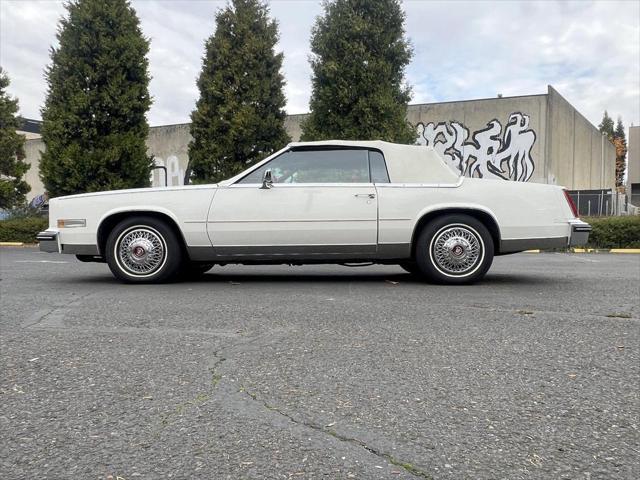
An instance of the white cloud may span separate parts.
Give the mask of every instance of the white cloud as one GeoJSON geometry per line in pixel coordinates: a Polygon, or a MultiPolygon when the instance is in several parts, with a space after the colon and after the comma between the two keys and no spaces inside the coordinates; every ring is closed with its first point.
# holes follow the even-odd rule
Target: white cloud
{"type": "MultiPolygon", "coordinates": [[[[547,84],[552,84],[580,111],[595,124],[599,123],[604,108],[612,115],[622,115],[625,125],[640,124],[640,2],[549,2],[457,2],[404,0],[407,16],[406,29],[415,49],[415,56],[407,71],[408,82],[413,86],[413,103],[488,97],[545,93],[547,84]]],[[[150,66],[152,78],[150,89],[155,101],[148,116],[152,125],[187,122],[198,94],[195,80],[200,70],[205,39],[213,32],[215,10],[225,5],[224,1],[183,0],[177,1],[136,0],[133,4],[139,15],[144,33],[151,39],[150,66]]],[[[37,118],[46,93],[43,71],[49,60],[48,51],[55,38],[57,22],[65,12],[61,1],[1,0],[0,5],[0,62],[12,79],[10,91],[19,98],[22,115],[37,118]]],[[[271,0],[271,13],[279,21],[281,37],[278,47],[285,55],[283,68],[286,79],[287,110],[291,113],[307,112],[310,90],[309,35],[316,16],[322,12],[320,2],[313,0],[271,0]]]]}

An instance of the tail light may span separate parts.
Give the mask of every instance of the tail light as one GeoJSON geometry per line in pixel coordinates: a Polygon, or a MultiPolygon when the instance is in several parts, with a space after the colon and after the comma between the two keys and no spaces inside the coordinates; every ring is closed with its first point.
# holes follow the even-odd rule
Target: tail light
{"type": "Polygon", "coordinates": [[[575,218],[578,218],[579,214],[575,204],[573,200],[568,191],[568,190],[564,189],[563,191],[566,199],[575,218]]]}

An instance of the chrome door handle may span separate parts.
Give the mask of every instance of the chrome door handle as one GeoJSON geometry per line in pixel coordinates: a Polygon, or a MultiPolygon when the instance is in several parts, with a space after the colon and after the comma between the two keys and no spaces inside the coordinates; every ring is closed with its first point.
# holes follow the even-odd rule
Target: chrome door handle
{"type": "Polygon", "coordinates": [[[371,194],[355,194],[355,197],[366,197],[370,199],[374,199],[375,198],[375,194],[369,193],[371,194]]]}

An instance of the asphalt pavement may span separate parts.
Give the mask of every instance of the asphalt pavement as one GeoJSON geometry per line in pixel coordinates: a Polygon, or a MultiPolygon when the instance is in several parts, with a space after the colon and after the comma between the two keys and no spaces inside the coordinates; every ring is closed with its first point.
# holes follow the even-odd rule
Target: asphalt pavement
{"type": "Polygon", "coordinates": [[[69,256],[46,254],[27,248],[0,248],[0,479],[148,479],[171,478],[243,479],[640,479],[640,255],[578,254],[519,254],[497,258],[485,281],[474,286],[450,287],[423,284],[396,266],[349,267],[335,266],[217,266],[200,281],[161,285],[122,285],[112,277],[106,265],[81,263],[69,256]]]}

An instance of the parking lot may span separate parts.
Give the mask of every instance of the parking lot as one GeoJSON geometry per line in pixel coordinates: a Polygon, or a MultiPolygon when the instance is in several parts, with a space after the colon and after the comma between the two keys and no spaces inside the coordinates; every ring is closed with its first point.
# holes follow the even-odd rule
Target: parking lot
{"type": "Polygon", "coordinates": [[[30,248],[1,248],[0,395],[0,478],[201,478],[518,479],[522,478],[639,479],[640,255],[576,254],[520,254],[497,258],[485,281],[475,286],[449,287],[422,284],[395,266],[216,267],[200,281],[154,286],[132,286],[116,283],[106,265],[78,263],[74,257],[42,253],[30,248]]]}

